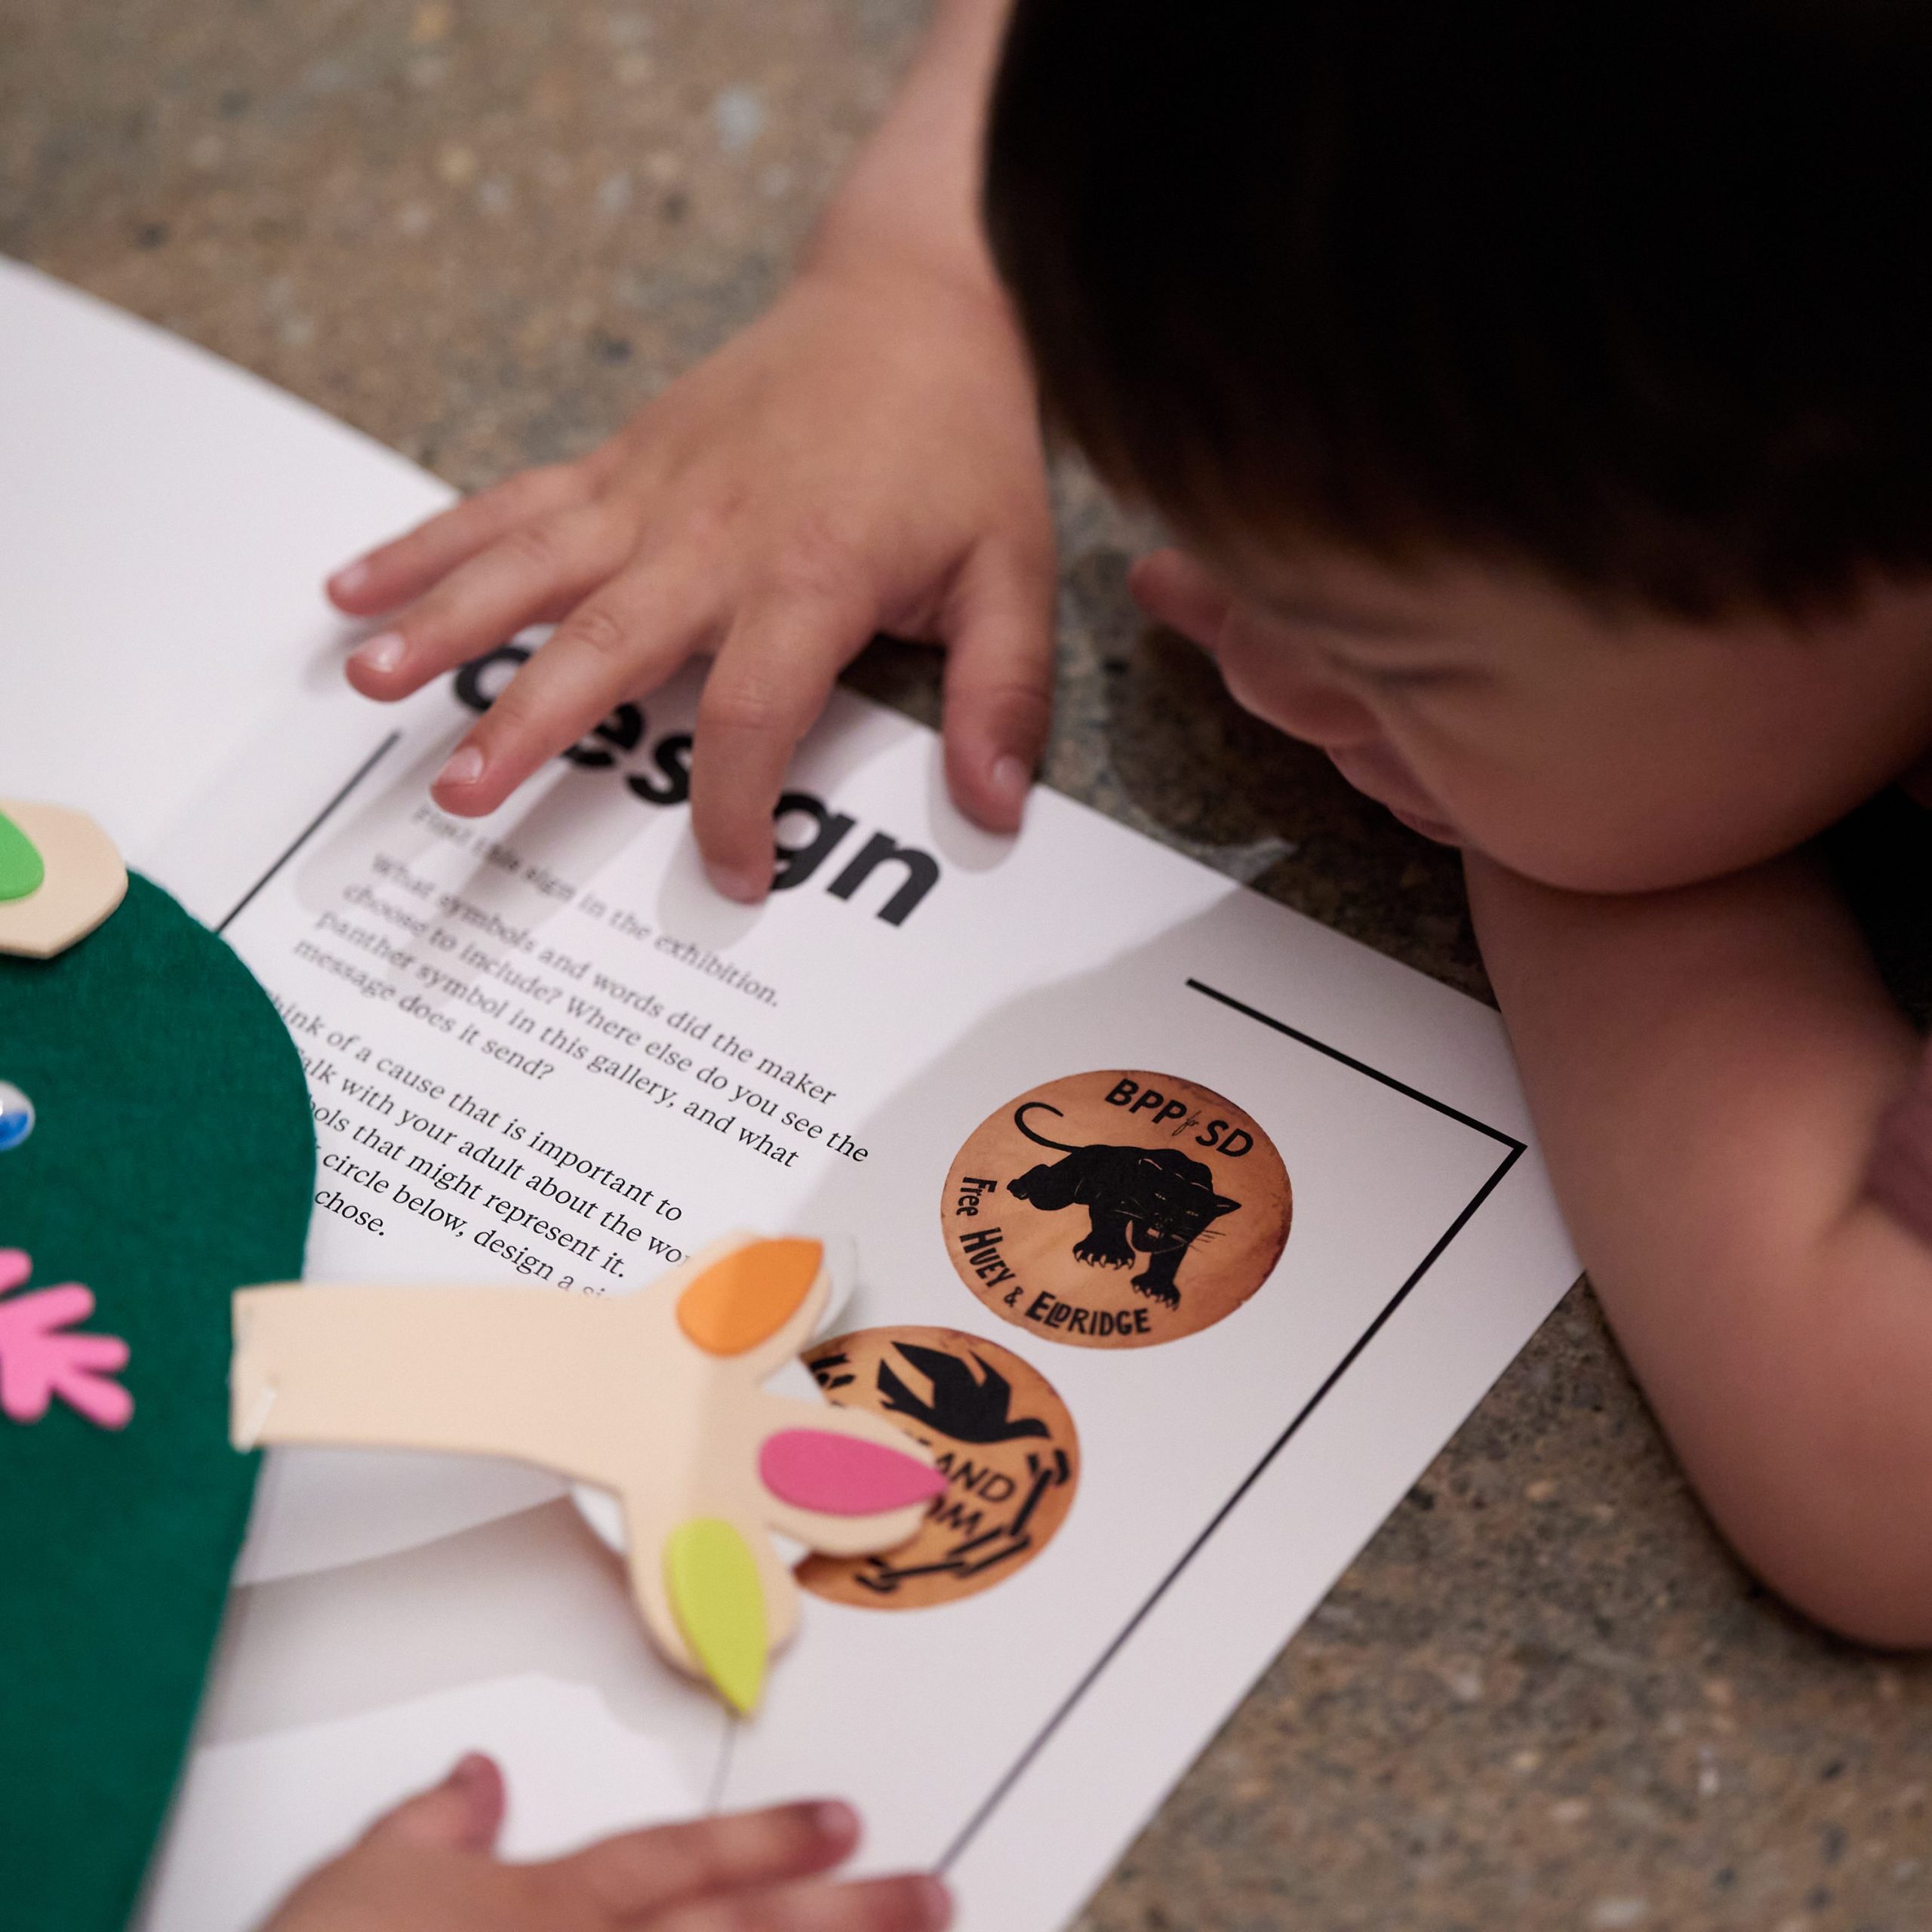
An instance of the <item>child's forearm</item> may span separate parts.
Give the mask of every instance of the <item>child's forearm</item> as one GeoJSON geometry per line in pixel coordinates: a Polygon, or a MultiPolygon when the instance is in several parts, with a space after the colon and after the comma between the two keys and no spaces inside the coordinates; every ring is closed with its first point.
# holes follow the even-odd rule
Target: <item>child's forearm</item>
{"type": "Polygon", "coordinates": [[[1467,869],[1478,931],[1565,1214],[1619,1338],[1704,1499],[1747,1561],[1804,1608],[1849,1632],[1881,1642],[1932,1643],[1932,1253],[1866,1195],[1864,1183],[1882,1112],[1915,1077],[1921,1048],[1883,995],[1850,921],[1810,863],[1794,859],[1707,886],[1633,900],[1550,892],[1472,857],[1467,869]]]}
{"type": "Polygon", "coordinates": [[[808,266],[857,269],[915,265],[992,295],[998,288],[978,217],[981,150],[987,102],[1011,0],[940,0],[925,40],[885,118],[864,146],[822,218],[808,254],[808,266]]]}

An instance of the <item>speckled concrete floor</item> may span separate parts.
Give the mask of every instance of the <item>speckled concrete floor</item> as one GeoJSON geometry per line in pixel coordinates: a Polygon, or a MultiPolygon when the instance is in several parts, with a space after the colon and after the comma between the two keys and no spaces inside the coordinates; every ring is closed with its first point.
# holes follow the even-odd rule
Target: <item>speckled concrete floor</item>
{"type": "MultiPolygon", "coordinates": [[[[921,22],[919,0],[0,0],[0,248],[165,324],[340,414],[466,487],[528,462],[579,452],[771,297],[819,201],[888,92],[921,22]]],[[[1716,1546],[1675,1474],[1585,1294],[1576,1293],[1518,1362],[1187,1777],[1087,1912],[1085,1932],[1644,1928],[1908,1932],[1932,1924],[1932,1667],[1863,1655],[1819,1636],[1764,1599],[1716,1546]]],[[[1454,864],[1351,795],[1322,764],[1235,715],[1189,654],[1135,623],[1121,588],[1129,531],[1072,472],[1059,491],[1066,542],[1062,700],[1048,780],[1418,967],[1481,991],[1454,864]]],[[[860,686],[923,716],[935,706],[930,654],[880,645],[853,674],[860,686]]]]}

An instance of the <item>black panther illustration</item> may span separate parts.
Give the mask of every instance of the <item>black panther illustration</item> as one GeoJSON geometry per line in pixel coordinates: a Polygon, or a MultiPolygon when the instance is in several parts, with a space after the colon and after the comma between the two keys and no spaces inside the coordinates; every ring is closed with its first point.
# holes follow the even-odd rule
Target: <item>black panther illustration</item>
{"type": "Polygon", "coordinates": [[[1211,1168],[1176,1149],[1100,1144],[1072,1146],[1050,1139],[1029,1127],[1026,1116],[1037,1110],[1061,1117],[1061,1109],[1035,1100],[1016,1109],[1014,1123],[1027,1138],[1066,1156],[1057,1162],[1041,1164],[1006,1183],[1013,1195],[1049,1212],[1081,1205],[1089,1211],[1089,1232],[1072,1250],[1076,1259],[1089,1265],[1118,1269],[1131,1265],[1137,1253],[1149,1257],[1146,1267],[1131,1280],[1136,1290],[1172,1309],[1180,1306],[1177,1270],[1194,1241],[1222,1217],[1238,1210],[1241,1203],[1214,1191],[1211,1168]]]}

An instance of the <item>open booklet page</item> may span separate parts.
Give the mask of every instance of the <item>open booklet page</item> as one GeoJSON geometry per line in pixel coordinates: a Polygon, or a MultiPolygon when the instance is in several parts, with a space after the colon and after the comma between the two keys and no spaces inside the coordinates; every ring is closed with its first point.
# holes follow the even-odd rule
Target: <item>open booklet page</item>
{"type": "Polygon", "coordinates": [[[430,807],[427,779],[509,666],[503,657],[385,712],[348,696],[315,583],[342,556],[447,500],[447,488],[376,445],[186,345],[18,268],[0,265],[0,487],[12,547],[0,610],[23,648],[0,732],[9,789],[93,809],[138,863],[230,938],[279,1003],[308,1062],[321,1159],[308,1260],[314,1279],[522,1282],[534,1294],[620,1295],[728,1229],[820,1232],[849,1256],[852,1291],[794,1386],[871,1407],[931,1443],[951,1480],[916,1543],[879,1562],[811,1566],[801,1629],[748,1724],[660,1663],[630,1611],[621,1571],[559,1483],[531,1470],[439,1458],[290,1451],[270,1455],[193,1755],[144,1914],[149,1932],[240,1932],[303,1869],[470,1747],[497,1752],[512,1786],[508,1848],[538,1854],[622,1826],[798,1792],[845,1794],[867,1815],[869,1866],[943,1862],[972,1932],[1041,1932],[1061,1924],[1575,1275],[1494,1014],[1048,792],[1015,843],[981,838],[946,804],[930,734],[846,695],[802,750],[782,820],[780,890],[756,912],[728,906],[702,884],[684,809],[692,687],[622,712],[487,823],[457,823],[430,807]],[[254,751],[184,819],[185,803],[257,731],[254,751]]]}
{"type": "Polygon", "coordinates": [[[826,1397],[889,1417],[934,1447],[951,1481],[915,1543],[882,1558],[806,1563],[804,1623],[748,1723],[661,1666],[628,1619],[622,1574],[558,1483],[524,1469],[401,1455],[281,1450],[269,1457],[230,1628],[148,1921],[154,1932],[239,1927],[371,1813],[472,1745],[502,1752],[515,1789],[512,1847],[535,1853],[647,1815],[835,1791],[863,1808],[870,1866],[946,1863],[960,1881],[967,1925],[1005,1932],[1058,1924],[1573,1275],[1494,1014],[1051,793],[1037,795],[1017,841],[979,834],[946,802],[929,732],[845,694],[801,752],[780,813],[777,891],[756,910],[728,904],[703,882],[686,810],[695,682],[625,708],[488,820],[457,821],[429,802],[429,779],[521,659],[512,645],[392,713],[344,698],[303,705],[186,824],[160,869],[262,979],[303,1049],[321,1145],[311,1278],[522,1281],[534,1292],[619,1296],[732,1228],[812,1232],[849,1245],[851,1294],[808,1361],[826,1397]]]}

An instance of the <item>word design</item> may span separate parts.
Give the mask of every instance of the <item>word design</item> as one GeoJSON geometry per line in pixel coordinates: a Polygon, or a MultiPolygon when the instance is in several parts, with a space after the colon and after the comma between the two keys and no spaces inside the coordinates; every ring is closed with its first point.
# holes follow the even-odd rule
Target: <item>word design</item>
{"type": "MultiPolygon", "coordinates": [[[[626,770],[625,786],[641,803],[664,808],[685,805],[690,800],[692,736],[688,731],[667,734],[647,746],[645,715],[638,706],[624,702],[562,756],[581,769],[611,769],[626,755],[641,749],[651,768],[626,770]]],[[[826,885],[829,895],[849,902],[881,868],[897,868],[898,883],[876,910],[878,920],[900,927],[940,881],[941,866],[931,854],[879,832],[871,834],[826,885]]],[[[788,791],[780,798],[773,814],[779,832],[773,892],[795,888],[809,879],[854,830],[857,822],[808,792],[788,791]],[[801,819],[811,828],[802,842],[787,841],[786,827],[801,819]]],[[[455,696],[478,712],[488,711],[509,675],[533,654],[531,648],[508,642],[463,667],[454,680],[455,696]]]]}

